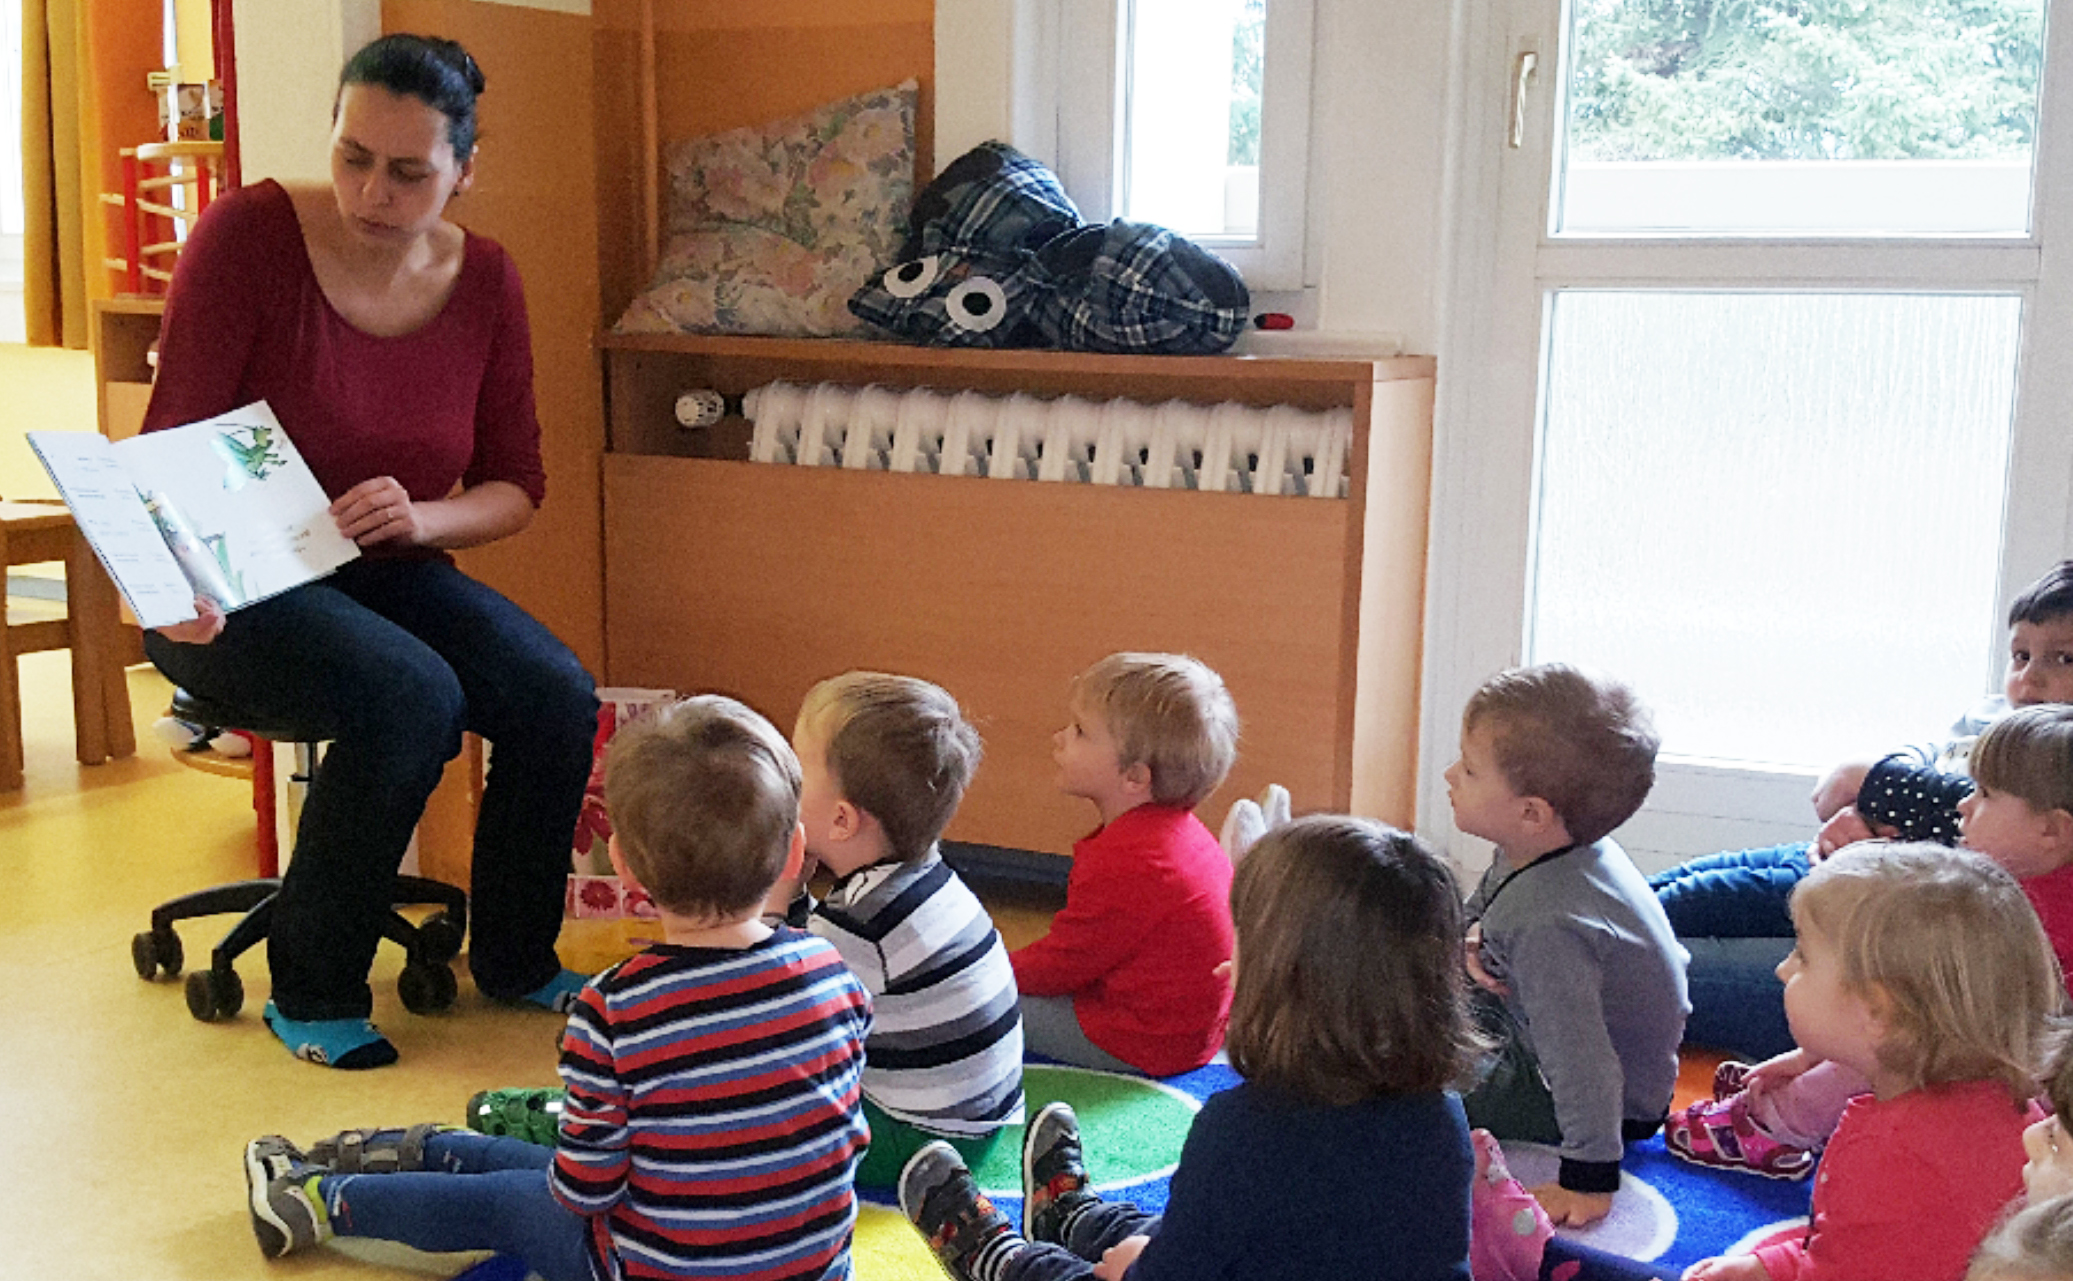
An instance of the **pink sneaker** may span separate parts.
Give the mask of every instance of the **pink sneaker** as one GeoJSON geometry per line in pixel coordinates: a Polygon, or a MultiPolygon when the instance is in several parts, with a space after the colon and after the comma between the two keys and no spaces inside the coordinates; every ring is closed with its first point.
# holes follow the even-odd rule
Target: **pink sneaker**
{"type": "Polygon", "coordinates": [[[1807,1178],[1816,1164],[1816,1153],[1777,1142],[1761,1131],[1749,1115],[1746,1093],[1734,1093],[1727,1098],[1699,1102],[1667,1119],[1663,1131],[1665,1147],[1676,1156],[1696,1164],[1726,1169],[1743,1170],[1774,1179],[1795,1180],[1807,1178]]]}
{"type": "Polygon", "coordinates": [[[1543,1208],[1508,1170],[1498,1141],[1486,1130],[1470,1131],[1475,1157],[1475,1175],[1471,1190],[1470,1270],[1473,1281],[1534,1281],[1538,1277],[1545,1244],[1553,1234],[1552,1224],[1543,1208]]]}

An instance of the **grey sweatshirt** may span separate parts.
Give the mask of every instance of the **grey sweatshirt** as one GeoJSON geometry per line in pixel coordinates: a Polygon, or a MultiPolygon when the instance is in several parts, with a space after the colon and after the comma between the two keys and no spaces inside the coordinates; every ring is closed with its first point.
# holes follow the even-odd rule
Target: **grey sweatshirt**
{"type": "Polygon", "coordinates": [[[1551,1093],[1563,1139],[1560,1149],[1564,1164],[1617,1165],[1623,1154],[1623,1121],[1652,1125],[1668,1111],[1678,1071],[1678,1049],[1687,1013],[1686,954],[1652,891],[1622,849],[1608,837],[1591,846],[1573,847],[1515,868],[1499,853],[1468,902],[1468,917],[1481,922],[1483,967],[1510,987],[1504,1001],[1525,1035],[1551,1093]]]}

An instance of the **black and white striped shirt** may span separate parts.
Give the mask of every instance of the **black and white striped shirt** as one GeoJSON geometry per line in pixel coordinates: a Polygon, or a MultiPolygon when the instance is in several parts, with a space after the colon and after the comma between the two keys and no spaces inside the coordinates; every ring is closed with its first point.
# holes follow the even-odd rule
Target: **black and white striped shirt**
{"type": "Polygon", "coordinates": [[[810,931],[833,944],[873,999],[873,1022],[867,1039],[863,1091],[867,1099],[889,1115],[929,1132],[951,1137],[976,1137],[1023,1121],[1021,1078],[1023,1050],[1016,983],[1005,948],[984,907],[935,851],[919,862],[873,865],[839,880],[811,915],[810,931]]]}

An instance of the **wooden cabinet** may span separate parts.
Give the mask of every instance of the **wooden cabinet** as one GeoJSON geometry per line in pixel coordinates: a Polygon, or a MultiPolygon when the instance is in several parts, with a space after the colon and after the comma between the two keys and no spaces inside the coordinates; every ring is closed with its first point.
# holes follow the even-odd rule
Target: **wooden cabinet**
{"type": "Polygon", "coordinates": [[[153,371],[147,357],[158,336],[164,305],[163,298],[122,296],[92,302],[92,345],[95,367],[98,421],[103,434],[116,441],[138,433],[149,401],[153,371]]]}
{"type": "Polygon", "coordinates": [[[601,340],[607,371],[609,450],[604,461],[607,674],[610,683],[733,693],[786,727],[814,681],[852,667],[893,670],[937,681],[958,697],[984,737],[987,757],[949,834],[952,840],[1061,854],[1093,824],[1090,807],[1055,792],[1049,735],[1063,722],[1069,678],[1103,654],[1122,649],[1188,651],[1220,671],[1234,694],[1243,726],[1238,767],[1202,813],[1214,828],[1232,800],[1277,782],[1289,787],[1297,810],[1351,810],[1408,826],[1413,818],[1434,364],[1429,357],[1359,360],[1116,357],[1052,352],[972,352],[850,342],[609,335],[601,340]],[[1348,499],[1277,497],[772,465],[744,462],[745,423],[687,433],[673,421],[677,394],[702,387],[733,395],[778,380],[1011,393],[1351,409],[1354,425],[1348,499]]]}

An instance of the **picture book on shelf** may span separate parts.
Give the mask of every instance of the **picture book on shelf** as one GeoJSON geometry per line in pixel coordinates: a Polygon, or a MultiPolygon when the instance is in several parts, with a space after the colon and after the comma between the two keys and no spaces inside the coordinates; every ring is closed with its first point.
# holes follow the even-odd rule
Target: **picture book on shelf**
{"type": "Polygon", "coordinates": [[[140,624],[150,629],[196,619],[195,597],[207,597],[227,613],[326,575],[360,554],[356,545],[337,531],[328,498],[264,401],[204,421],[112,442],[94,432],[30,432],[29,442],[140,624]]]}

